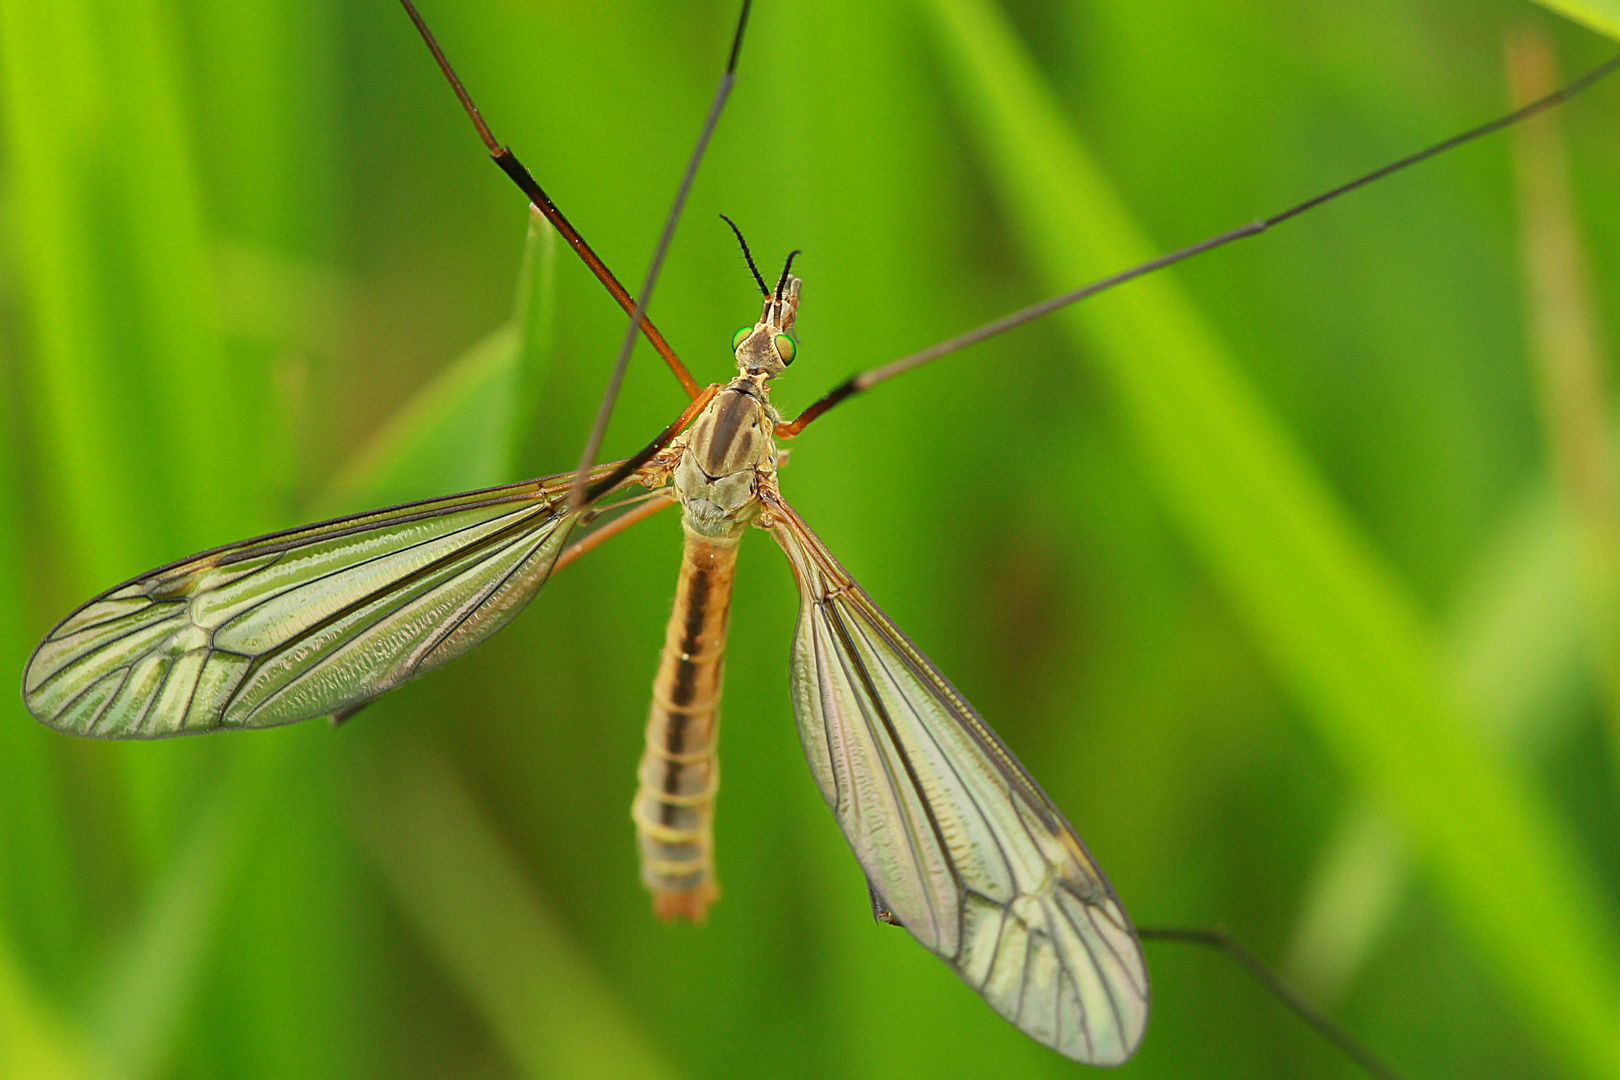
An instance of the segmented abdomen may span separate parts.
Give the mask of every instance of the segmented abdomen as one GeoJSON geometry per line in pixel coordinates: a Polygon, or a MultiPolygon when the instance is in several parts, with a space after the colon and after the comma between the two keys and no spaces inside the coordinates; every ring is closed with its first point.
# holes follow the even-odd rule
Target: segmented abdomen
{"type": "Polygon", "coordinates": [[[662,649],[639,772],[640,785],[631,812],[637,826],[643,881],[653,896],[655,914],[662,918],[700,921],[719,894],[712,863],[712,815],[719,777],[716,748],[726,632],[736,555],[736,539],[716,541],[687,531],[675,603],[662,649]]]}

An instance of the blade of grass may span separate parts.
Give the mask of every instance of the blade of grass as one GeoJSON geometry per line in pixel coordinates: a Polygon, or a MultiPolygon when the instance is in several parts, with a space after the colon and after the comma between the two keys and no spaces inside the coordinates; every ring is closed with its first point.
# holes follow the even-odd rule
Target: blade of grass
{"type": "Polygon", "coordinates": [[[343,466],[312,506],[314,516],[324,517],[485,486],[506,475],[505,464],[510,447],[511,407],[521,338],[510,323],[495,330],[448,365],[391,416],[343,466]]]}
{"type": "Polygon", "coordinates": [[[243,481],[241,400],[265,390],[266,373],[226,363],[216,320],[211,256],[184,98],[173,12],[167,0],[127,0],[99,5],[66,0],[45,6],[9,3],[0,10],[8,164],[16,171],[14,213],[46,414],[47,460],[66,484],[67,537],[83,545],[78,568],[92,585],[124,575],[153,556],[148,548],[216,542],[252,525],[255,490],[243,481]]]}
{"type": "MultiPolygon", "coordinates": [[[[8,164],[16,171],[14,206],[26,316],[36,342],[34,379],[44,423],[38,425],[48,509],[59,514],[67,544],[68,582],[76,598],[182,550],[199,548],[249,531],[256,491],[240,475],[242,423],[237,395],[255,387],[256,373],[226,365],[214,321],[213,274],[178,71],[176,37],[168,0],[124,0],[103,4],[66,0],[61,4],[0,6],[0,58],[8,164]]],[[[124,781],[107,788],[129,811],[111,819],[126,831],[139,869],[156,873],[169,855],[176,832],[178,778],[200,762],[176,753],[110,754],[124,781]]]]}
{"type": "MultiPolygon", "coordinates": [[[[1137,282],[1104,301],[1063,313],[1062,326],[1112,386],[1125,424],[1170,516],[1227,594],[1261,650],[1355,784],[1391,808],[1453,914],[1561,1065],[1582,1076],[1620,1076],[1620,949],[1597,888],[1566,832],[1518,769],[1471,732],[1454,704],[1431,633],[1393,573],[1383,566],[1341,505],[1265,407],[1172,279],[1162,276],[1137,282]]],[[[1070,128],[1028,56],[998,12],[979,0],[932,0],[950,72],[1023,246],[1047,289],[1057,290],[1143,260],[1154,253],[1070,128]]]]}
{"type": "Polygon", "coordinates": [[[63,539],[82,588],[123,577],[142,560],[136,537],[154,517],[142,504],[135,448],[121,442],[116,395],[106,372],[106,345],[99,311],[94,230],[83,209],[94,204],[89,175],[78,163],[98,157],[97,131],[105,121],[104,67],[91,28],[93,19],[83,0],[44,5],[7,0],[0,1],[0,88],[3,92],[3,118],[18,279],[33,340],[45,479],[58,494],[64,519],[63,539]]]}
{"type": "MultiPolygon", "coordinates": [[[[85,923],[82,898],[77,889],[66,818],[58,810],[64,804],[52,735],[29,718],[16,694],[0,698],[0,836],[0,927],[7,927],[23,945],[22,960],[58,989],[76,973],[77,939],[85,923]]],[[[16,377],[9,352],[0,352],[0,672],[20,672],[31,645],[24,627],[24,583],[31,577],[25,564],[21,471],[19,461],[16,377]]]]}
{"type": "MultiPolygon", "coordinates": [[[[260,738],[240,749],[233,771],[149,895],[142,918],[117,951],[98,996],[95,1027],[123,1075],[139,1078],[159,1074],[180,1032],[199,981],[227,889],[242,856],[245,836],[283,755],[284,740],[260,738]]],[[[413,496],[416,484],[473,487],[497,481],[507,471],[514,393],[521,365],[537,381],[542,358],[525,362],[525,327],[532,306],[543,302],[549,276],[542,268],[540,290],[530,288],[535,251],[543,251],[545,234],[531,228],[512,321],[461,358],[402,410],[342,476],[353,486],[335,488],[350,500],[395,501],[413,496]]]]}
{"type": "Polygon", "coordinates": [[[1610,38],[1620,41],[1620,0],[1537,0],[1545,7],[1610,38]]]}
{"type": "Polygon", "coordinates": [[[5,135],[15,185],[13,213],[46,413],[47,461],[62,483],[69,535],[88,583],[116,580],[153,556],[146,548],[166,540],[193,547],[225,538],[243,528],[251,495],[230,467],[242,429],[235,391],[251,384],[251,376],[228,370],[214,323],[211,265],[176,68],[171,13],[161,0],[134,0],[94,7],[80,0],[42,6],[9,2],[0,8],[5,135]],[[142,404],[172,422],[146,423],[142,404]]]}
{"type": "MultiPolygon", "coordinates": [[[[1568,187],[1567,167],[1556,114],[1543,114],[1514,130],[1531,356],[1536,365],[1556,485],[1542,481],[1495,547],[1497,556],[1481,567],[1452,623],[1452,653],[1458,690],[1498,739],[1530,751],[1547,744],[1553,716],[1569,724],[1577,715],[1566,689],[1563,709],[1549,699],[1548,685],[1572,680],[1584,657],[1595,670],[1613,734],[1620,712],[1620,514],[1615,477],[1616,431],[1606,389],[1598,323],[1568,187]]],[[[1325,853],[1303,909],[1290,964],[1301,982],[1328,1000],[1339,996],[1389,924],[1405,877],[1403,847],[1371,806],[1351,806],[1325,853]]],[[[1509,74],[1515,100],[1522,103],[1549,91],[1556,81],[1550,42],[1527,29],[1508,41],[1509,74]]]]}
{"type": "Polygon", "coordinates": [[[511,318],[447,366],[404,405],[348,460],[316,503],[316,513],[326,516],[498,483],[510,477],[538,403],[539,393],[551,358],[555,250],[550,225],[532,210],[511,318]]]}
{"type": "Polygon", "coordinates": [[[61,1019],[40,1004],[27,986],[13,958],[4,946],[0,944],[0,1074],[11,1080],[109,1080],[116,1075],[98,1056],[90,1044],[61,1019]]]}
{"type": "Polygon", "coordinates": [[[512,419],[510,423],[511,441],[506,464],[508,474],[529,474],[538,468],[532,446],[539,424],[543,393],[556,350],[556,308],[557,232],[531,207],[524,259],[514,300],[513,321],[522,327],[522,343],[511,401],[512,419]]]}
{"type": "Polygon", "coordinates": [[[190,816],[194,824],[162,874],[148,890],[139,919],[101,968],[102,978],[91,1009],[92,1030],[121,1077],[140,1080],[161,1075],[187,1020],[194,1014],[196,993],[219,926],[229,888],[249,850],[248,838],[271,788],[288,758],[288,733],[278,731],[240,742],[215,794],[190,816]]]}
{"type": "MultiPolygon", "coordinates": [[[[189,257],[210,274],[210,294],[197,299],[214,322],[199,329],[222,356],[216,393],[240,403],[243,422],[225,443],[213,440],[189,469],[206,468],[242,493],[249,517],[230,523],[231,538],[288,523],[309,433],[300,428],[308,372],[343,344],[344,317],[356,309],[345,277],[322,264],[341,244],[334,128],[345,121],[337,74],[335,6],[325,0],[234,0],[225,4],[155,0],[154,17],[185,29],[181,39],[166,35],[183,112],[179,163],[200,174],[173,213],[198,216],[197,202],[205,201],[207,235],[189,257]]],[[[321,935],[343,916],[344,895],[322,843],[337,835],[329,791],[318,782],[336,745],[324,724],[267,734],[274,747],[253,736],[208,745],[210,774],[178,787],[187,808],[172,831],[178,843],[141,898],[142,939],[112,955],[131,967],[121,977],[126,988],[167,977],[179,1003],[164,1016],[140,1016],[138,1005],[103,988],[103,1023],[122,1024],[145,1058],[132,1072],[189,1071],[228,1072],[241,1080],[298,1075],[337,1079],[345,1073],[331,1048],[334,1033],[356,1025],[354,956],[321,935]],[[159,926],[168,898],[193,910],[194,924],[159,926]],[[280,760],[265,763],[241,756],[264,752],[280,760]],[[159,963],[165,940],[174,945],[166,967],[159,963]]],[[[192,754],[189,745],[119,748],[128,753],[192,754]]]]}
{"type": "Polygon", "coordinates": [[[1459,693],[1493,740],[1520,753],[1535,754],[1560,738],[1582,716],[1574,701],[1589,670],[1573,529],[1547,477],[1541,477],[1519,502],[1458,589],[1447,620],[1448,661],[1459,693]]]}
{"type": "MultiPolygon", "coordinates": [[[[1574,530],[1589,647],[1606,701],[1611,747],[1620,749],[1620,483],[1617,479],[1607,416],[1612,415],[1601,327],[1574,209],[1559,116],[1554,112],[1534,117],[1514,129],[1513,140],[1530,345],[1555,484],[1574,530]]],[[[1557,77],[1556,62],[1548,39],[1526,27],[1508,41],[1508,70],[1516,103],[1549,91],[1557,77]]]]}
{"type": "Polygon", "coordinates": [[[1405,894],[1410,874],[1406,849],[1385,814],[1372,802],[1360,797],[1344,810],[1323,848],[1324,853],[1306,893],[1287,960],[1289,979],[1312,1001],[1325,1007],[1337,1004],[1389,926],[1405,894]]]}
{"type": "MultiPolygon", "coordinates": [[[[1532,756],[1558,740],[1582,715],[1576,704],[1587,656],[1572,530],[1545,477],[1513,512],[1462,588],[1448,627],[1449,661],[1457,691],[1492,741],[1532,756]]],[[[1329,1003],[1341,998],[1388,928],[1409,878],[1410,862],[1406,848],[1383,812],[1359,795],[1346,807],[1325,845],[1305,895],[1287,964],[1292,978],[1316,1000],[1329,1003]]]]}
{"type": "Polygon", "coordinates": [[[115,155],[117,196],[124,204],[129,251],[150,383],[164,414],[176,422],[152,425],[162,466],[168,515],[178,518],[183,548],[222,542],[255,525],[251,486],[241,482],[232,463],[246,463],[245,418],[238,402],[249,393],[257,400],[267,388],[257,372],[236,371],[225,360],[214,297],[214,273],[184,99],[174,12],[164,0],[123,0],[103,6],[114,45],[105,52],[116,86],[107,152],[115,155]]]}
{"type": "Polygon", "coordinates": [[[356,828],[363,844],[418,933],[463,990],[512,1061],[526,1077],[647,1078],[677,1076],[665,1055],[617,998],[608,982],[530,885],[519,865],[445,763],[420,747],[398,747],[372,762],[355,801],[356,828]]]}

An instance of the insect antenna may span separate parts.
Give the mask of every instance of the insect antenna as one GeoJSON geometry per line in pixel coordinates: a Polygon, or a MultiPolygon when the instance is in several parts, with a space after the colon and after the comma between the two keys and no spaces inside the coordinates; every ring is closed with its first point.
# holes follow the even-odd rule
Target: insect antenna
{"type": "Polygon", "coordinates": [[[667,217],[614,365],[612,373],[584,448],[569,499],[570,506],[578,507],[585,500],[587,475],[598,451],[628,365],[638,328],[643,320],[664,259],[697,171],[735,80],[736,67],[753,0],[743,0],[727,64],[667,217]]]}
{"type": "Polygon", "coordinates": [[[719,216],[730,226],[740,245],[747,264],[764,296],[770,296],[771,293],[756,265],[748,245],[738,226],[725,213],[719,216]]]}
{"type": "MultiPolygon", "coordinates": [[[[411,0],[400,0],[495,162],[529,198],[531,202],[553,225],[607,290],[627,313],[640,310],[615,276],[558,208],[512,151],[497,141],[428,27],[411,0]]],[[[636,322],[692,399],[701,392],[695,380],[658,330],[642,311],[636,322]]]]}
{"type": "Polygon", "coordinates": [[[1206,946],[1222,952],[1250,974],[1258,984],[1324,1038],[1363,1068],[1367,1073],[1382,1080],[1400,1080],[1399,1074],[1313,1005],[1295,989],[1223,930],[1213,929],[1165,927],[1136,927],[1140,940],[1175,942],[1206,946]]]}
{"type": "Polygon", "coordinates": [[[773,298],[777,304],[781,303],[784,288],[789,277],[792,264],[797,255],[803,253],[796,249],[788,255],[773,298]]]}
{"type": "Polygon", "coordinates": [[[1260,233],[1316,207],[1449,150],[1495,132],[1570,99],[1620,68],[1619,54],[1562,87],[1508,113],[1429,146],[1301,202],[1267,218],[1255,220],[1070,291],[1029,306],[994,321],[888,363],[854,374],[804,410],[793,422],[779,424],[775,434],[786,439],[799,433],[805,426],[841,402],[902,373],[1015,328],[1061,308],[1217,248],[1260,233]]]}

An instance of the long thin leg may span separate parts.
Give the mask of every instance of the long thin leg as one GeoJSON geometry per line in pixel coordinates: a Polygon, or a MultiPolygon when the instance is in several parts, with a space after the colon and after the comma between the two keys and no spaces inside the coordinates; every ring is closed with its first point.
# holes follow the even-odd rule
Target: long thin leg
{"type": "Polygon", "coordinates": [[[816,418],[847,399],[904,372],[1017,327],[1063,307],[1222,246],[1258,234],[1329,201],[1458,146],[1510,126],[1526,118],[1568,100],[1620,68],[1620,56],[1614,57],[1559,89],[1506,114],[1409,155],[1263,219],[1259,219],[1104,278],[1067,293],[1043,301],[909,355],[849,377],[807,408],[795,420],[778,424],[775,434],[780,438],[792,438],[816,418]]]}
{"type": "Polygon", "coordinates": [[[611,473],[586,488],[583,501],[588,503],[610,491],[641,468],[666,447],[680,432],[713,398],[720,388],[718,384],[712,384],[700,393],[660,435],[635,455],[625,460],[611,473]]]}
{"type": "Polygon", "coordinates": [[[552,573],[556,572],[605,541],[662,510],[677,504],[675,500],[660,492],[651,494],[645,502],[591,532],[564,550],[554,563],[552,573]]]}
{"type": "Polygon", "coordinates": [[[727,64],[655,249],[640,295],[628,325],[594,423],[583,449],[569,504],[577,507],[583,503],[588,472],[594,463],[628,365],[638,327],[643,320],[665,256],[700,164],[735,80],[735,71],[753,0],[743,0],[727,64]]]}
{"type": "MultiPolygon", "coordinates": [[[[411,0],[400,1],[431,52],[496,163],[529,198],[532,204],[549,220],[618,303],[628,314],[641,310],[605,264],[557,207],[511,150],[497,141],[411,0]]],[[[637,321],[640,328],[674,374],[690,397],[695,398],[700,392],[699,385],[658,330],[642,311],[637,321]]]]}
{"type": "Polygon", "coordinates": [[[1267,991],[1325,1039],[1333,1044],[1371,1075],[1382,1080],[1399,1080],[1399,1075],[1346,1031],[1318,1010],[1297,991],[1222,930],[1194,928],[1151,928],[1137,927],[1137,935],[1144,941],[1168,941],[1203,945],[1223,952],[1242,967],[1267,991]]]}

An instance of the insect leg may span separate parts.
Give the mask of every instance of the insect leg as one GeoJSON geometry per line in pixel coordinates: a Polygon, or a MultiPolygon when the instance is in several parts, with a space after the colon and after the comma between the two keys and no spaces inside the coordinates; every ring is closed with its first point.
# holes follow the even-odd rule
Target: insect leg
{"type": "MultiPolygon", "coordinates": [[[[699,167],[735,80],[735,71],[753,0],[744,0],[735,31],[728,62],[658,240],[644,283],[628,324],[595,420],[581,455],[575,482],[570,497],[570,506],[582,505],[589,470],[594,463],[628,365],[638,327],[643,319],[665,257],[699,167]]],[[[694,384],[689,389],[690,396],[697,397],[694,384]]]]}
{"type": "Polygon", "coordinates": [[[666,508],[677,504],[663,492],[654,493],[641,505],[624,513],[607,524],[594,530],[564,550],[553,566],[554,573],[610,538],[666,508]]]}
{"type": "Polygon", "coordinates": [[[1144,941],[1168,941],[1201,945],[1221,951],[1243,968],[1267,991],[1326,1040],[1334,1045],[1371,1075],[1382,1080],[1399,1080],[1399,1074],[1308,1001],[1296,990],[1223,930],[1213,929],[1165,927],[1137,927],[1137,936],[1144,941]]]}
{"type": "Polygon", "coordinates": [[[875,921],[881,924],[896,926],[903,925],[890,909],[879,893],[874,883],[868,877],[867,881],[873,917],[875,921]]]}
{"type": "MultiPolygon", "coordinates": [[[[411,0],[400,1],[446,77],[494,160],[529,198],[531,202],[553,225],[612,296],[627,313],[637,312],[638,306],[609,269],[512,152],[497,141],[411,0]]],[[[698,384],[658,330],[643,312],[637,323],[691,398],[700,392],[698,384]]]]}
{"type": "Polygon", "coordinates": [[[878,367],[859,372],[843,381],[789,422],[778,423],[775,432],[778,438],[791,438],[819,416],[849,398],[902,373],[1015,328],[1068,305],[1214,249],[1260,233],[1327,202],[1473,140],[1489,135],[1570,99],[1620,68],[1619,54],[1562,87],[1501,116],[1415,152],[1294,205],[1267,218],[1255,220],[1057,296],[1044,300],[984,325],[878,367]]]}
{"type": "Polygon", "coordinates": [[[583,502],[588,503],[613,489],[637,472],[661,452],[700,411],[709,403],[720,388],[717,383],[708,387],[656,438],[638,453],[620,463],[619,467],[591,485],[584,491],[583,502]]]}

